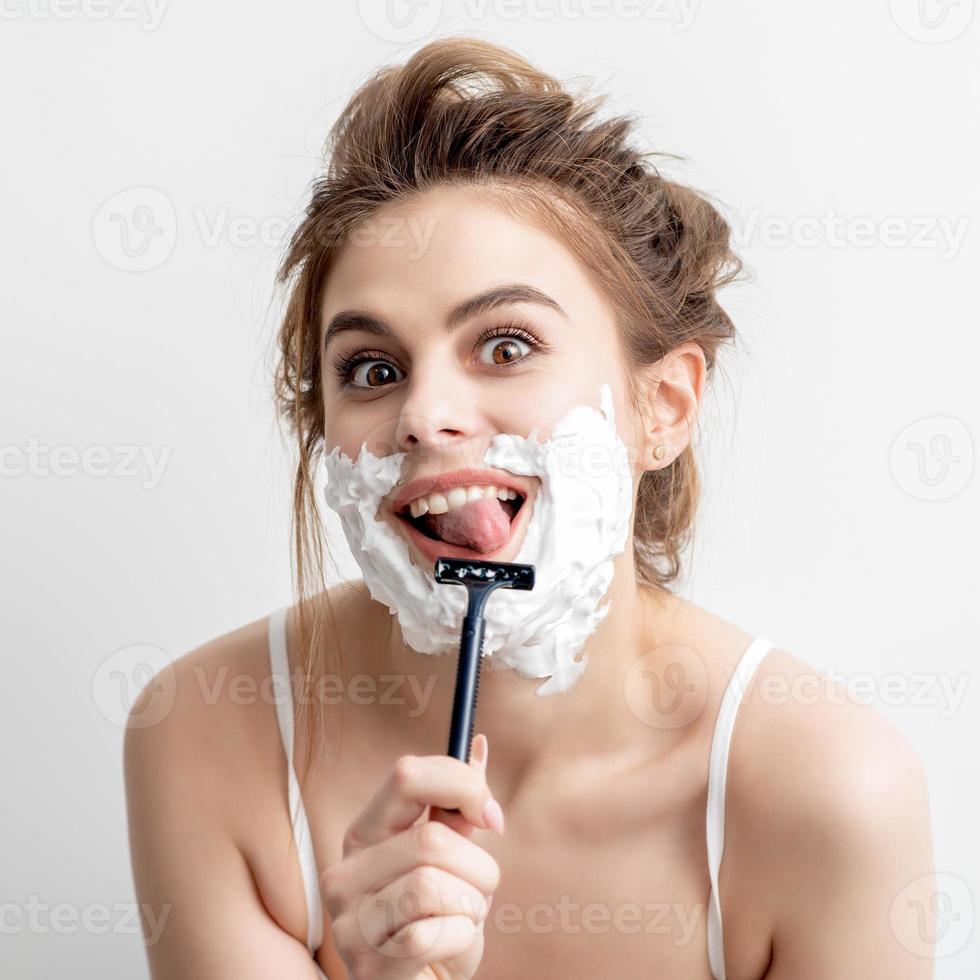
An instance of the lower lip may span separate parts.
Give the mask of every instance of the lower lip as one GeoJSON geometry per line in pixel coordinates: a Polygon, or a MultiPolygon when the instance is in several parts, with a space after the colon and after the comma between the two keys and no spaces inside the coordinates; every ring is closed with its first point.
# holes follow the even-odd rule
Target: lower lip
{"type": "Polygon", "coordinates": [[[506,551],[514,540],[519,526],[523,521],[528,508],[528,500],[526,497],[521,508],[511,521],[510,533],[505,543],[494,552],[483,553],[430,538],[425,535],[406,519],[395,516],[395,520],[406,533],[409,539],[427,560],[434,563],[439,557],[475,560],[492,560],[506,551]]]}

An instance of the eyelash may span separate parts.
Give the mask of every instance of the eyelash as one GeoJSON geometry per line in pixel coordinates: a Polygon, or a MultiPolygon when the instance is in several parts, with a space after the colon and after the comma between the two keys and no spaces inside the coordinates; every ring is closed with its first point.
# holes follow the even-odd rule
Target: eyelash
{"type": "MultiPolygon", "coordinates": [[[[550,352],[552,348],[541,340],[524,324],[515,321],[501,324],[483,330],[475,341],[478,349],[488,340],[498,336],[516,337],[524,342],[532,349],[515,363],[521,363],[538,354],[550,352]]],[[[360,364],[367,362],[381,361],[392,364],[390,356],[380,351],[362,350],[348,356],[338,358],[333,361],[333,369],[339,379],[341,388],[349,388],[363,391],[370,390],[368,386],[354,385],[349,381],[353,372],[360,364]]],[[[509,365],[498,365],[506,369],[509,365]]],[[[373,386],[379,389],[387,386],[373,386]]]]}

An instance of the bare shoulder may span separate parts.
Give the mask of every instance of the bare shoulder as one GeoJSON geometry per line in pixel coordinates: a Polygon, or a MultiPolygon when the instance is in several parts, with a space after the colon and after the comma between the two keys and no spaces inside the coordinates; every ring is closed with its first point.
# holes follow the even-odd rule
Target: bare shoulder
{"type": "Polygon", "coordinates": [[[198,757],[214,756],[228,740],[202,737],[207,733],[227,732],[227,725],[239,725],[255,714],[247,710],[256,703],[259,687],[269,674],[268,633],[269,619],[267,615],[208,640],[178,657],[157,673],[145,687],[131,709],[126,739],[133,744],[160,739],[185,741],[209,749],[198,757]]]}
{"type": "Polygon", "coordinates": [[[124,765],[132,835],[137,826],[157,819],[151,809],[163,805],[192,811],[199,828],[207,827],[238,851],[243,851],[250,835],[250,823],[262,810],[253,804],[267,797],[279,762],[274,703],[269,696],[268,615],[212,638],[176,658],[152,677],[132,706],[124,741],[124,765]],[[253,806],[243,807],[242,802],[251,796],[253,806]]]}
{"type": "Polygon", "coordinates": [[[252,713],[242,710],[254,702],[246,692],[262,680],[268,661],[267,634],[268,620],[266,616],[211,639],[181,655],[154,675],[132,706],[126,736],[127,753],[140,747],[163,742],[175,750],[180,744],[197,745],[200,750],[193,759],[195,767],[211,760],[220,768],[222,747],[232,744],[231,740],[212,737],[219,731],[228,732],[228,726],[243,722],[252,713]]]}
{"type": "MultiPolygon", "coordinates": [[[[184,774],[200,776],[201,802],[213,799],[217,805],[225,805],[248,791],[256,791],[269,766],[276,770],[282,752],[275,716],[277,693],[272,686],[269,644],[270,614],[214,637],[177,658],[151,678],[132,707],[125,740],[126,760],[138,753],[181,754],[184,774]]],[[[343,629],[357,616],[355,609],[366,598],[361,582],[343,582],[307,602],[308,619],[301,621],[299,604],[288,606],[286,619],[288,656],[291,672],[299,667],[302,656],[301,622],[310,623],[316,616],[328,631],[343,629]]],[[[242,812],[232,805],[229,812],[242,812]]]]}
{"type": "Polygon", "coordinates": [[[927,783],[921,760],[905,736],[875,707],[853,700],[845,686],[783,649],[772,649],[759,666],[738,712],[729,759],[726,825],[729,908],[741,887],[751,887],[755,906],[753,928],[768,930],[772,942],[773,968],[766,977],[825,977],[847,975],[920,978],[931,975],[918,943],[922,925],[909,910],[928,900],[929,878],[933,870],[927,783]]]}
{"type": "Polygon", "coordinates": [[[732,796],[766,800],[757,816],[775,823],[792,817],[797,828],[812,826],[814,832],[841,830],[840,820],[859,828],[860,823],[879,816],[898,800],[923,793],[926,786],[921,760],[905,736],[874,706],[857,701],[843,684],[785,650],[773,648],[761,662],[739,710],[729,767],[732,796]]]}
{"type": "MultiPolygon", "coordinates": [[[[216,977],[309,976],[311,963],[305,943],[307,913],[299,865],[293,852],[286,793],[286,767],[274,707],[280,692],[272,687],[269,651],[269,616],[264,616],[193,648],[154,676],[135,701],[124,738],[124,765],[130,850],[136,889],[144,916],[147,950],[154,977],[203,976],[216,977]]],[[[290,647],[298,646],[298,607],[289,607],[290,647]]],[[[344,600],[353,593],[340,587],[336,608],[343,619],[344,600]]]]}

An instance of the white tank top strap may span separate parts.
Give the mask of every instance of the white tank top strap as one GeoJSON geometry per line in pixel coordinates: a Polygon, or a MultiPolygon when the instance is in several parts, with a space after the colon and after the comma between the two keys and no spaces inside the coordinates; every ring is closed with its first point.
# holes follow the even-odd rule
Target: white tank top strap
{"type": "Polygon", "coordinates": [[[718,878],[724,849],[725,829],[725,799],[730,745],[737,712],[757,667],[774,644],[761,637],[755,637],[750,643],[740,658],[723,694],[714,729],[709,760],[706,823],[707,855],[711,888],[707,913],[708,952],[710,969],[715,980],[726,980],[723,937],[718,878]]]}
{"type": "Polygon", "coordinates": [[[275,610],[269,617],[269,650],[279,730],[281,735],[287,766],[289,812],[305,891],[308,916],[306,945],[313,957],[322,943],[323,924],[319,880],[313,843],[307,816],[293,762],[294,719],[292,686],[289,669],[287,639],[287,606],[275,610]]]}

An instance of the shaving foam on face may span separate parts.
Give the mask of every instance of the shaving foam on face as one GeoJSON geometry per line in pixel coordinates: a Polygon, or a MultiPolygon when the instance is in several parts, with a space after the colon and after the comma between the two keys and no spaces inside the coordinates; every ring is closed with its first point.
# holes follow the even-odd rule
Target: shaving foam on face
{"type": "MultiPolygon", "coordinates": [[[[536,690],[540,697],[565,691],[578,681],[588,658],[574,659],[609,610],[609,602],[600,605],[614,575],[613,559],[625,550],[633,510],[633,485],[627,450],[616,431],[611,390],[605,383],[600,390],[600,411],[588,405],[573,406],[555,426],[551,438],[539,443],[536,429],[527,438],[504,433],[493,438],[482,462],[484,466],[523,477],[537,477],[540,483],[524,505],[533,507],[519,553],[512,561],[535,566],[535,585],[531,591],[497,590],[487,600],[483,651],[490,669],[510,667],[526,678],[550,678],[536,690]]],[[[432,573],[414,564],[406,540],[378,515],[381,503],[399,481],[406,452],[376,458],[364,444],[355,460],[336,448],[321,457],[322,493],[326,504],[337,513],[351,550],[373,598],[397,615],[405,643],[421,654],[457,653],[462,620],[467,606],[466,588],[436,583],[432,573]]]]}

